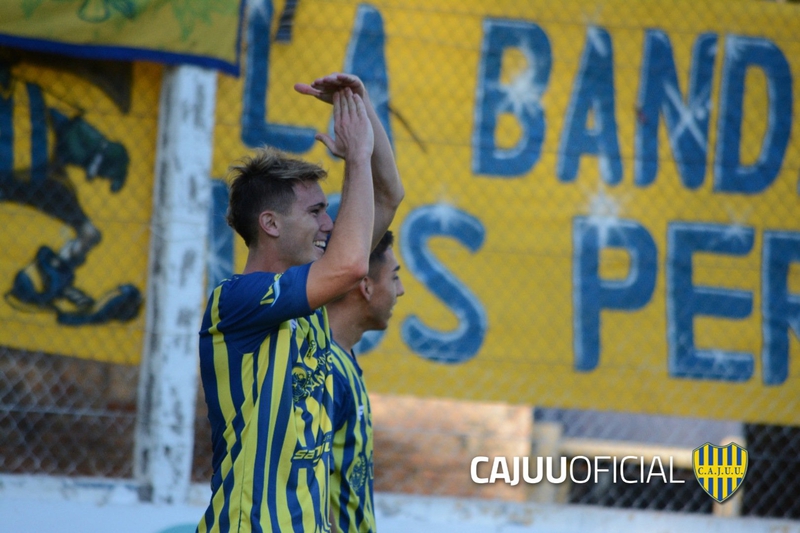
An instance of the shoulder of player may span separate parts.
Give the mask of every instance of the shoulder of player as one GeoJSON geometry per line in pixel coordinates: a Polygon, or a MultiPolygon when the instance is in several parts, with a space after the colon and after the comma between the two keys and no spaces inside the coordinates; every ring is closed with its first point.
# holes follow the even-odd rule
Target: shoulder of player
{"type": "Polygon", "coordinates": [[[255,272],[246,274],[236,274],[220,281],[214,290],[219,296],[220,300],[236,299],[244,297],[254,297],[254,291],[265,290],[273,285],[276,279],[280,278],[280,274],[269,272],[255,272]]]}
{"type": "Polygon", "coordinates": [[[334,341],[331,342],[331,354],[332,370],[335,376],[340,376],[341,378],[349,381],[350,377],[356,373],[352,358],[345,350],[334,341]]]}
{"type": "Polygon", "coordinates": [[[305,288],[304,283],[307,278],[308,265],[296,266],[282,273],[263,271],[252,272],[244,274],[236,274],[221,281],[216,288],[220,305],[239,305],[250,302],[262,305],[276,303],[282,294],[286,294],[287,290],[291,293],[299,290],[305,297],[305,288]]]}
{"type": "Polygon", "coordinates": [[[290,268],[284,272],[258,271],[240,274],[235,274],[221,281],[218,285],[223,287],[225,291],[234,290],[245,290],[257,287],[271,286],[280,280],[284,282],[288,280],[306,280],[310,264],[295,266],[290,268]]]}

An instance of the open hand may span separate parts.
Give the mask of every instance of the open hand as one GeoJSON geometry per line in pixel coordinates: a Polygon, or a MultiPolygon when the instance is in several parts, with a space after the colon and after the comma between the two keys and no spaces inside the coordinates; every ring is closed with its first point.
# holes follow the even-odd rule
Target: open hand
{"type": "Polygon", "coordinates": [[[369,105],[369,97],[365,86],[361,80],[357,76],[350,74],[338,73],[334,73],[329,75],[315,80],[310,84],[297,83],[294,87],[296,91],[302,94],[313,96],[324,102],[329,104],[333,103],[333,96],[336,92],[348,87],[355,95],[359,96],[366,105],[369,105]]]}
{"type": "Polygon", "coordinates": [[[350,87],[345,88],[332,93],[331,98],[333,104],[334,126],[335,139],[324,133],[317,133],[315,138],[320,141],[335,155],[349,161],[365,157],[368,161],[371,156],[374,145],[374,136],[372,126],[368,116],[364,102],[358,94],[354,93],[350,87]]]}

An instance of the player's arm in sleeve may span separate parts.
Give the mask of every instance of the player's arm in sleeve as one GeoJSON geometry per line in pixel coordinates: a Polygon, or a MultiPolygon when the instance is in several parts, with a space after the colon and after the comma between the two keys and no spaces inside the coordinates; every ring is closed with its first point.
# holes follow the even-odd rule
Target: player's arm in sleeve
{"type": "Polygon", "coordinates": [[[357,76],[350,74],[335,73],[313,81],[311,85],[298,84],[294,87],[300,93],[314,96],[323,101],[330,103],[334,92],[347,86],[364,101],[374,134],[374,148],[371,159],[371,166],[373,178],[375,209],[372,248],[374,248],[388,229],[405,194],[389,138],[370,99],[369,95],[363,83],[357,76]]]}
{"type": "Polygon", "coordinates": [[[312,311],[309,307],[306,297],[306,288],[310,264],[289,268],[285,273],[255,272],[235,279],[226,283],[226,290],[220,292],[216,306],[218,329],[228,335],[255,335],[254,340],[263,340],[263,330],[276,326],[289,319],[309,315],[312,311]]]}
{"type": "Polygon", "coordinates": [[[367,273],[374,221],[373,181],[370,161],[373,149],[373,131],[363,100],[348,87],[333,94],[335,139],[321,132],[315,137],[322,142],[334,153],[343,157],[345,164],[341,203],[336,223],[323,256],[311,265],[308,276],[307,291],[309,307],[316,309],[354,288],[367,273]]]}

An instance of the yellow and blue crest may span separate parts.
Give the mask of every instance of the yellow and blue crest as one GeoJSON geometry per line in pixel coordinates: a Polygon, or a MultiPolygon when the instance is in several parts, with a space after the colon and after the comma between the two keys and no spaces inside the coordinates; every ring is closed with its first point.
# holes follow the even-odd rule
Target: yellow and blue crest
{"type": "Polygon", "coordinates": [[[695,476],[704,491],[717,501],[721,503],[731,497],[742,484],[747,471],[748,461],[748,450],[732,442],[724,446],[717,446],[707,443],[700,446],[693,451],[693,468],[695,476]]]}

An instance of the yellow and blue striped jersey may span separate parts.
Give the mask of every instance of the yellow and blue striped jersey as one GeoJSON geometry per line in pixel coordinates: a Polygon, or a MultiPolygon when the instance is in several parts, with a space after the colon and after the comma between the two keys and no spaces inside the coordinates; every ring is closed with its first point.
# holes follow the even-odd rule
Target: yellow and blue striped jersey
{"type": "Polygon", "coordinates": [[[197,528],[198,532],[330,532],[328,479],[331,461],[333,390],[329,325],[326,309],[310,310],[306,294],[309,265],[291,268],[282,274],[260,272],[234,276],[218,285],[210,296],[200,333],[200,370],[212,430],[213,466],[211,501],[197,528]]]}
{"type": "Polygon", "coordinates": [[[334,381],[334,411],[333,466],[330,481],[331,505],[333,520],[340,532],[347,533],[361,533],[374,532],[376,528],[373,504],[373,437],[372,420],[369,399],[362,372],[354,356],[345,352],[339,345],[332,342],[332,370],[334,381]]]}

